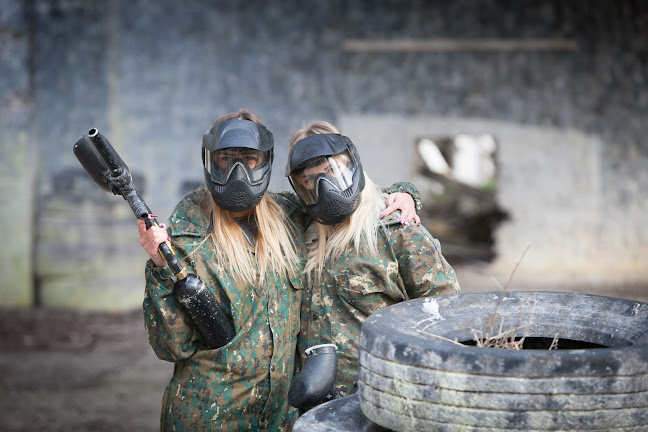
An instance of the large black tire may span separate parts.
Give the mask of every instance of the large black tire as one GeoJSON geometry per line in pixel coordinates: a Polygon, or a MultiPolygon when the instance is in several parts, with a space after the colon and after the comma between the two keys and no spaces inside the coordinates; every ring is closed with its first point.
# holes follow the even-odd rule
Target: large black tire
{"type": "Polygon", "coordinates": [[[554,292],[507,292],[498,307],[499,293],[470,293],[412,300],[389,307],[370,316],[362,327],[359,358],[359,389],[361,409],[373,422],[395,431],[460,431],[483,432],[516,431],[612,431],[648,432],[648,303],[601,296],[554,292]],[[557,336],[569,349],[547,350],[529,349],[515,350],[459,345],[443,339],[474,341],[473,329],[484,332],[488,330],[493,312],[497,312],[495,330],[518,328],[517,335],[550,340],[557,336]],[[604,348],[588,348],[597,344],[604,348]]]}
{"type": "Polygon", "coordinates": [[[389,432],[388,430],[370,421],[363,413],[360,407],[359,397],[356,393],[349,396],[335,399],[317,406],[309,410],[298,419],[291,432],[389,432]]]}

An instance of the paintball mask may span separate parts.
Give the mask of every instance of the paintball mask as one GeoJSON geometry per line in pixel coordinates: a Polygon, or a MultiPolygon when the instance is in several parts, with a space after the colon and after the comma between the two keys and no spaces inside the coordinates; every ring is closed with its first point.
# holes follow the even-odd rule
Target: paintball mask
{"type": "Polygon", "coordinates": [[[216,204],[225,210],[236,212],[241,212],[255,207],[261,200],[269,184],[270,179],[274,145],[272,133],[263,126],[248,120],[229,120],[211,127],[203,136],[202,157],[206,184],[216,204]]]}
{"type": "Polygon", "coordinates": [[[316,134],[305,138],[297,142],[290,151],[286,170],[286,174],[293,188],[308,212],[318,222],[327,225],[331,225],[340,223],[347,219],[356,209],[360,202],[360,194],[364,187],[365,183],[363,171],[356,148],[348,137],[337,134],[316,134]]]}

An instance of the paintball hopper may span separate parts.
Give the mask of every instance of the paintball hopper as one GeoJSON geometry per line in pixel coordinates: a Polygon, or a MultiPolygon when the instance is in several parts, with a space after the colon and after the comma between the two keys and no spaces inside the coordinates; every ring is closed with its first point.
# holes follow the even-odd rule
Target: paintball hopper
{"type": "Polygon", "coordinates": [[[123,197],[128,202],[137,218],[146,219],[151,212],[140,196],[133,183],[131,174],[128,167],[114,149],[110,143],[96,128],[92,128],[89,132],[76,142],[73,149],[75,155],[91,179],[104,190],[123,197]]]}
{"type": "Polygon", "coordinates": [[[107,192],[111,192],[116,195],[122,195],[112,183],[110,178],[111,170],[103,160],[93,143],[92,139],[99,139],[103,141],[104,145],[109,146],[112,151],[114,164],[115,168],[120,168],[128,172],[128,167],[122,159],[116,153],[108,141],[99,133],[97,129],[93,128],[85,135],[76,142],[73,149],[75,155],[90,178],[101,188],[107,192]]]}

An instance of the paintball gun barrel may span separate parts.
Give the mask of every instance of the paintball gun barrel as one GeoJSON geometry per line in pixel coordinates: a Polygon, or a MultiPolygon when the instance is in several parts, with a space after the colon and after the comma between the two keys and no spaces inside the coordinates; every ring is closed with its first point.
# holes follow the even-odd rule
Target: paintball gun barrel
{"type": "MultiPolygon", "coordinates": [[[[178,262],[170,242],[161,243],[158,250],[175,276],[174,293],[177,299],[189,317],[208,348],[214,349],[225,345],[236,335],[231,322],[217,303],[214,296],[197,275],[187,273],[186,269],[178,262]]],[[[74,144],[74,153],[90,178],[101,188],[116,195],[120,195],[127,201],[136,217],[145,221],[147,228],[158,224],[156,219],[150,217],[151,212],[135,187],[128,167],[109,142],[97,129],[93,128],[74,144]]]]}

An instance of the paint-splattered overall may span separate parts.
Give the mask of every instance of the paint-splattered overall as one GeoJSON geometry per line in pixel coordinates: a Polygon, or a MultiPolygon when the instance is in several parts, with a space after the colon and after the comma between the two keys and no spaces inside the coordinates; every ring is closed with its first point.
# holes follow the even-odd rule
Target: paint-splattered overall
{"type": "MultiPolygon", "coordinates": [[[[358,253],[350,245],[340,258],[325,263],[322,278],[304,287],[301,312],[302,332],[299,338],[300,363],[305,362],[304,349],[315,344],[332,343],[338,345],[338,373],[336,381],[336,393],[341,396],[347,395],[357,379],[358,365],[358,341],[362,324],[369,315],[395,303],[425,296],[458,293],[460,289],[454,270],[443,257],[439,242],[424,227],[413,224],[406,226],[400,225],[399,216],[393,216],[384,222],[378,232],[378,256],[372,256],[367,253],[358,253]]],[[[307,241],[316,237],[316,228],[314,224],[306,233],[307,241]]]]}
{"type": "MultiPolygon", "coordinates": [[[[158,268],[149,260],[146,269],[146,293],[143,307],[146,327],[151,345],[160,359],[175,362],[174,373],[165,391],[161,419],[161,431],[189,432],[218,430],[227,431],[257,430],[288,431],[297,417],[297,411],[288,405],[287,394],[293,375],[297,334],[300,328],[299,311],[301,296],[301,281],[299,276],[291,278],[270,273],[262,286],[253,286],[236,280],[222,268],[215,264],[213,242],[207,241],[196,249],[206,236],[210,220],[211,198],[204,188],[183,198],[169,220],[169,232],[177,257],[190,257],[182,261],[189,272],[197,274],[213,292],[224,311],[233,319],[236,335],[227,345],[218,349],[206,349],[173,295],[173,282],[168,268],[158,268]]],[[[275,199],[286,206],[282,197],[272,194],[275,199]]],[[[296,244],[301,245],[304,241],[297,237],[296,244]]],[[[302,217],[296,213],[290,217],[302,217]]]]}

